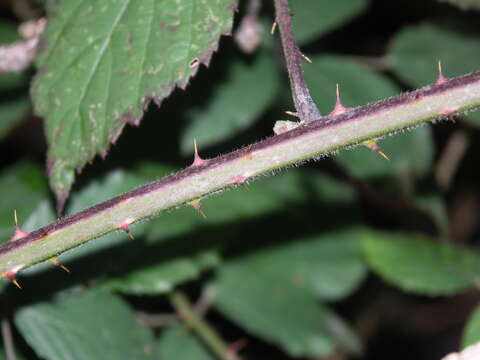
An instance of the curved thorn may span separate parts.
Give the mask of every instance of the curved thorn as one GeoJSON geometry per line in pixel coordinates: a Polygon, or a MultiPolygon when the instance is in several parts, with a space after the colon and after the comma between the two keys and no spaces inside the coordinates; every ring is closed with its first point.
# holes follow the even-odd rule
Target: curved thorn
{"type": "Polygon", "coordinates": [[[132,233],[129,228],[128,224],[125,223],[121,225],[120,228],[122,230],[128,235],[131,240],[135,240],[135,239],[132,233]]]}

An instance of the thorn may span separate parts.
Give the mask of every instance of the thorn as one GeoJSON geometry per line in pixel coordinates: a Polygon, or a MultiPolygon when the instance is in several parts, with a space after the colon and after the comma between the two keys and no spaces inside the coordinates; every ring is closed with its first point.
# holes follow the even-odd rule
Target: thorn
{"type": "Polygon", "coordinates": [[[11,281],[17,288],[22,289],[21,285],[19,283],[16,279],[15,277],[16,273],[16,271],[9,271],[5,273],[4,273],[3,277],[4,277],[11,281]]]}
{"type": "Polygon", "coordinates": [[[15,231],[13,237],[12,235],[11,241],[15,241],[28,235],[29,233],[22,230],[21,229],[18,224],[18,219],[16,210],[14,210],[14,215],[15,231]]]}
{"type": "Polygon", "coordinates": [[[21,285],[19,283],[15,278],[11,278],[10,280],[17,288],[22,289],[21,285]]]}
{"type": "Polygon", "coordinates": [[[53,257],[47,260],[51,262],[51,263],[59,267],[66,272],[69,273],[71,272],[69,268],[67,268],[64,264],[59,261],[57,257],[53,257]]]}
{"type": "Polygon", "coordinates": [[[274,35],[277,25],[277,23],[275,20],[272,25],[270,33],[272,34],[270,35],[274,35]]]}
{"type": "Polygon", "coordinates": [[[435,83],[436,84],[438,85],[443,83],[447,81],[448,80],[444,77],[442,69],[442,64],[440,60],[438,62],[438,77],[435,83]]]}
{"type": "Polygon", "coordinates": [[[135,240],[135,239],[132,233],[129,229],[129,227],[127,223],[125,223],[121,225],[120,228],[122,230],[129,236],[131,240],[135,240]]]}
{"type": "Polygon", "coordinates": [[[382,151],[375,140],[371,140],[361,143],[365,146],[371,150],[376,152],[381,156],[387,160],[390,160],[388,156],[382,151]]]}
{"type": "Polygon", "coordinates": [[[202,217],[206,219],[207,217],[205,213],[203,211],[201,207],[200,201],[201,200],[197,199],[189,202],[187,203],[190,205],[196,210],[199,212],[202,217]]]}
{"type": "Polygon", "coordinates": [[[286,114],[291,116],[298,117],[298,114],[295,112],[289,111],[285,111],[286,114]]]}
{"type": "Polygon", "coordinates": [[[250,177],[241,175],[233,178],[230,182],[230,184],[235,185],[241,185],[245,190],[249,190],[247,180],[250,177]]]}
{"type": "Polygon", "coordinates": [[[197,166],[199,166],[203,164],[203,163],[207,161],[203,159],[199,156],[197,146],[196,139],[194,139],[194,159],[191,165],[192,167],[197,166]]]}
{"type": "Polygon", "coordinates": [[[300,54],[304,60],[305,60],[309,63],[313,63],[311,59],[309,57],[302,53],[300,53],[300,54]]]}
{"type": "Polygon", "coordinates": [[[334,108],[330,114],[331,115],[338,115],[343,113],[347,111],[347,108],[344,107],[342,103],[340,98],[339,87],[338,82],[336,85],[336,102],[334,108]]]}

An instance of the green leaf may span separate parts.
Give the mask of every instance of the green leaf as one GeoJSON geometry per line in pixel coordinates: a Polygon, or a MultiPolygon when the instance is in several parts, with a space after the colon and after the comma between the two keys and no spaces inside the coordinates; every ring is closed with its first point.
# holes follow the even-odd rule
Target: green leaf
{"type": "Polygon", "coordinates": [[[13,130],[17,126],[24,120],[26,112],[27,112],[30,106],[30,103],[27,97],[21,97],[12,100],[0,101],[0,140],[7,136],[11,130],[13,130]]]}
{"type": "Polygon", "coordinates": [[[137,124],[143,115],[144,107],[152,99],[159,102],[171,93],[176,86],[185,87],[201,63],[208,64],[213,51],[217,49],[219,36],[230,31],[235,0],[208,0],[200,2],[194,0],[100,1],[81,0],[58,2],[49,9],[49,24],[45,34],[46,49],[38,59],[39,73],[35,80],[33,88],[33,99],[37,114],[46,118],[46,131],[49,147],[48,155],[50,182],[59,202],[60,207],[68,195],[74,176],[75,169],[80,169],[98,153],[105,155],[111,143],[115,142],[127,122],[137,124]]]}
{"type": "MultiPolygon", "coordinates": [[[[478,64],[476,60],[480,55],[480,41],[478,37],[466,32],[462,33],[433,25],[407,27],[398,34],[388,55],[392,63],[394,71],[414,86],[423,86],[434,82],[438,77],[437,63],[440,59],[443,65],[443,71],[446,77],[454,77],[478,70],[478,64]]],[[[465,116],[465,120],[475,126],[480,126],[480,112],[476,111],[465,116]]]]}
{"type": "Polygon", "coordinates": [[[259,250],[252,254],[240,257],[227,262],[220,268],[215,286],[217,294],[215,302],[219,310],[226,316],[252,333],[280,346],[293,356],[319,356],[329,354],[333,342],[330,329],[331,319],[315,299],[337,300],[346,296],[354,290],[365,276],[366,271],[358,241],[358,230],[353,229],[345,231],[329,233],[302,239],[295,239],[293,242],[259,250]]]}
{"type": "Polygon", "coordinates": [[[480,340],[480,306],[477,306],[470,316],[464,329],[462,337],[462,348],[465,348],[471,345],[478,343],[480,340]]]}
{"type": "Polygon", "coordinates": [[[100,292],[89,291],[81,293],[77,291],[48,302],[38,302],[20,309],[15,315],[15,324],[27,342],[40,357],[52,360],[73,359],[77,360],[106,359],[118,360],[125,359],[154,359],[153,336],[149,330],[139,324],[130,308],[122,301],[114,295],[100,292]]]}
{"type": "Polygon", "coordinates": [[[157,353],[160,359],[165,360],[175,360],[179,359],[186,360],[214,360],[214,357],[209,353],[206,350],[193,334],[185,328],[179,326],[175,326],[162,332],[161,336],[157,344],[157,353]]]}
{"type": "Polygon", "coordinates": [[[459,7],[464,10],[473,9],[479,9],[480,7],[480,0],[438,0],[442,2],[447,2],[458,7],[459,7]]]}
{"type": "Polygon", "coordinates": [[[278,69],[272,55],[262,50],[251,63],[245,58],[237,57],[228,65],[226,78],[216,85],[209,97],[207,104],[203,103],[189,110],[187,114],[188,124],[183,132],[181,140],[181,145],[183,153],[192,153],[194,138],[201,147],[217,143],[250,126],[266,109],[273,102],[279,87],[279,77],[278,69]]]}
{"type": "Polygon", "coordinates": [[[168,293],[178,284],[197,278],[202,272],[218,265],[220,261],[218,253],[213,249],[208,249],[203,251],[198,251],[192,254],[178,255],[175,258],[162,261],[130,272],[123,276],[114,277],[103,285],[105,288],[114,290],[129,294],[142,295],[156,295],[168,293]]]}
{"type": "Polygon", "coordinates": [[[349,21],[354,17],[361,13],[368,5],[368,1],[364,0],[338,0],[334,2],[327,0],[293,0],[288,3],[293,14],[293,28],[295,37],[300,44],[305,44],[314,40],[318,37],[349,21]]]}
{"type": "Polygon", "coordinates": [[[230,267],[239,271],[255,269],[255,272],[271,277],[277,276],[298,287],[306,289],[317,297],[327,300],[338,300],[350,294],[359,284],[363,279],[366,273],[366,269],[359,244],[359,229],[353,229],[325,233],[307,238],[295,239],[293,242],[257,251],[253,254],[236,260],[224,266],[221,271],[230,271],[230,267]]]}
{"type": "Polygon", "coordinates": [[[341,99],[345,107],[354,107],[359,106],[391,96],[396,95],[400,92],[399,87],[389,79],[370,69],[345,57],[332,55],[323,55],[321,56],[311,56],[312,64],[305,64],[304,68],[305,72],[305,77],[313,97],[322,114],[328,113],[333,110],[335,103],[335,92],[336,84],[339,84],[341,99]]]}
{"type": "Polygon", "coordinates": [[[320,304],[305,290],[277,276],[270,276],[246,267],[239,268],[232,265],[222,268],[216,287],[215,307],[225,316],[251,334],[258,336],[269,342],[276,344],[292,356],[301,357],[309,357],[324,356],[330,353],[333,347],[333,340],[328,332],[326,321],[326,309],[320,304]]]}
{"type": "Polygon", "coordinates": [[[473,287],[480,274],[480,257],[471,250],[450,244],[435,242],[419,234],[386,233],[382,232],[366,231],[363,235],[362,243],[365,256],[368,263],[373,270],[391,284],[409,292],[434,296],[439,295],[450,295],[463,292],[473,287]]]}
{"type": "Polygon", "coordinates": [[[423,86],[435,82],[438,75],[437,64],[438,60],[442,61],[444,74],[449,77],[458,76],[474,71],[478,69],[478,62],[475,58],[480,55],[480,41],[478,37],[471,34],[452,31],[435,25],[423,25],[421,26],[411,26],[404,29],[398,33],[394,41],[388,56],[393,66],[394,71],[403,78],[415,86],[423,86]]]}

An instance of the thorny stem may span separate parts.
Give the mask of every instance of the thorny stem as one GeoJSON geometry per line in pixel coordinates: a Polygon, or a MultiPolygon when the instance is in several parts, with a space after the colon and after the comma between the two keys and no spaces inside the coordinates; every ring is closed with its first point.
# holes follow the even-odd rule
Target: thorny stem
{"type": "Polygon", "coordinates": [[[349,109],[342,113],[326,116],[297,127],[292,130],[266,139],[233,152],[207,160],[197,161],[190,167],[67,217],[8,242],[0,247],[0,276],[14,281],[17,272],[36,263],[43,261],[93,239],[116,230],[128,230],[129,226],[143,219],[148,219],[162,212],[199,199],[233,186],[241,185],[261,175],[270,174],[275,170],[325,156],[332,152],[433,120],[480,107],[480,72],[472,74],[436,83],[421,89],[357,108],[349,109]]]}
{"type": "Polygon", "coordinates": [[[302,121],[310,121],[319,119],[321,115],[310,94],[303,75],[302,64],[303,59],[300,50],[296,44],[292,29],[292,24],[291,20],[292,16],[289,11],[287,0],[274,0],[276,12],[276,22],[278,25],[284,52],[284,56],[290,80],[292,94],[298,118],[302,121]]]}
{"type": "Polygon", "coordinates": [[[237,356],[231,351],[229,350],[228,346],[214,329],[195,311],[193,306],[188,299],[182,292],[175,291],[169,295],[170,301],[172,305],[175,309],[180,319],[184,322],[187,327],[194,331],[210,350],[214,354],[221,360],[238,360],[237,356]]]}

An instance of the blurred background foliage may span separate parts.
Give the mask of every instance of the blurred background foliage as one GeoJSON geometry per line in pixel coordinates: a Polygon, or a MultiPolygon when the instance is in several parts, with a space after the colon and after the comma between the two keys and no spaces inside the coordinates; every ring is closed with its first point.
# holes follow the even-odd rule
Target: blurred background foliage
{"type": "MultiPolygon", "coordinates": [[[[174,293],[190,298],[204,326],[215,328],[218,338],[245,359],[435,359],[480,340],[479,289],[480,194],[479,189],[480,112],[474,112],[380,140],[380,147],[392,160],[387,161],[368,149],[345,150],[329,158],[259,180],[244,188],[229,191],[203,201],[204,220],[192,208],[181,208],[133,227],[135,242],[122,233],[105,236],[63,255],[61,260],[73,271],[67,275],[48,263],[35,266],[19,275],[25,290],[20,291],[5,282],[0,283],[2,322],[12,322],[17,359],[212,359],[217,358],[201,330],[175,315],[174,293]]],[[[445,76],[454,77],[480,69],[480,1],[290,0],[295,32],[302,50],[314,63],[305,63],[305,76],[322,114],[330,112],[335,102],[335,84],[339,84],[344,105],[352,108],[431,83],[437,78],[437,61],[442,60],[445,76]]],[[[203,66],[186,91],[177,90],[160,107],[150,106],[140,128],[127,128],[105,161],[97,160],[79,175],[65,213],[72,213],[184,167],[191,161],[194,136],[204,157],[215,156],[271,135],[275,120],[286,119],[285,110],[293,110],[278,37],[269,35],[273,11],[271,1],[263,1],[259,21],[263,29],[261,46],[251,56],[241,52],[232,37],[224,37],[208,69],[203,66]]],[[[0,242],[9,238],[13,231],[13,209],[17,210],[24,230],[31,230],[55,220],[53,201],[44,173],[46,147],[41,120],[32,114],[28,88],[35,69],[19,74],[0,75],[0,242]]],[[[44,1],[5,0],[0,3],[0,44],[18,40],[16,28],[20,22],[44,14],[44,1]]],[[[241,2],[234,26],[241,21],[247,2],[241,2]]]]}

